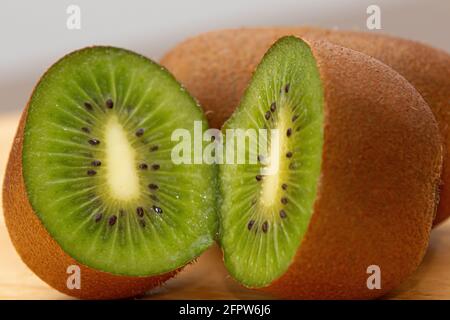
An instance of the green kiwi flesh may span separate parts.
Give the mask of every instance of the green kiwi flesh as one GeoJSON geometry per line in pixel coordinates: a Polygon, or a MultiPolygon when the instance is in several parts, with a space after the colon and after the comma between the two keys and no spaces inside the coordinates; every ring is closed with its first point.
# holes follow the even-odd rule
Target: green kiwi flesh
{"type": "Polygon", "coordinates": [[[194,121],[203,121],[203,130],[207,128],[202,111],[193,99],[167,71],[155,63],[133,52],[111,47],[93,47],[80,50],[66,56],[51,67],[39,82],[30,100],[24,133],[23,156],[23,176],[30,203],[46,229],[64,251],[81,263],[95,269],[115,274],[131,276],[146,276],[164,273],[185,265],[213,243],[216,225],[214,193],[210,182],[215,180],[215,169],[212,165],[190,164],[172,164],[171,149],[177,143],[170,140],[173,129],[186,129],[192,133],[194,121]]]}
{"type": "MultiPolygon", "coordinates": [[[[228,129],[278,129],[280,140],[278,151],[279,171],[272,175],[261,175],[261,169],[266,165],[259,162],[255,164],[224,164],[220,166],[221,181],[220,185],[222,200],[220,211],[221,228],[220,239],[224,254],[224,261],[231,275],[246,286],[253,287],[267,286],[286,271],[293,259],[307,228],[312,212],[320,173],[323,138],[323,92],[318,68],[310,48],[305,42],[293,37],[285,37],[278,41],[266,54],[257,68],[238,108],[222,129],[225,134],[228,129]]],[[[273,144],[268,133],[269,150],[273,144]]],[[[251,156],[247,152],[246,160],[251,156]]]]}

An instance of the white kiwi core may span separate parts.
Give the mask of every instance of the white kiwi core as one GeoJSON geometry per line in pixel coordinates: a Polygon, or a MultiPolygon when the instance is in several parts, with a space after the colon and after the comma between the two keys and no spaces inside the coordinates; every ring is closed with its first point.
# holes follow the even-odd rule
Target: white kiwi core
{"type": "Polygon", "coordinates": [[[284,177],[282,175],[287,175],[287,169],[288,163],[285,155],[289,150],[289,143],[285,133],[290,126],[290,121],[292,114],[287,106],[281,106],[275,128],[274,129],[278,130],[278,140],[271,140],[268,152],[270,156],[270,162],[266,168],[268,174],[263,177],[262,181],[260,202],[264,207],[269,208],[278,203],[280,198],[280,194],[282,194],[281,183],[284,177]]]}
{"type": "Polygon", "coordinates": [[[128,139],[125,131],[123,127],[119,122],[117,117],[114,115],[109,118],[105,128],[105,154],[107,183],[112,197],[118,200],[127,201],[138,198],[140,194],[139,184],[139,180],[136,168],[135,151],[128,139]]]}

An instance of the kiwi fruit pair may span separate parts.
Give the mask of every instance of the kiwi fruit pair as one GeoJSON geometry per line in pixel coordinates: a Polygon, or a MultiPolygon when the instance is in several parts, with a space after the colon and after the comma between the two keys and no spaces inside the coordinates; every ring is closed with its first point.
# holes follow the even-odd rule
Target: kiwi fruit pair
{"type": "MultiPolygon", "coordinates": [[[[216,166],[207,164],[175,165],[170,158],[175,142],[170,139],[173,131],[181,128],[193,132],[193,121],[202,121],[204,130],[208,127],[201,109],[181,85],[163,68],[140,55],[121,49],[106,47],[87,48],[68,55],[51,67],[38,83],[23,114],[9,159],[3,190],[5,220],[13,243],[24,261],[39,277],[60,291],[80,298],[120,298],[139,295],[169,279],[213,243],[217,229],[216,202],[220,207],[219,239],[228,271],[242,284],[288,298],[374,298],[389,291],[415,270],[424,255],[435,210],[442,158],[442,149],[438,126],[425,101],[406,80],[390,68],[369,56],[323,41],[284,37],[276,42],[261,60],[235,112],[223,126],[223,133],[230,129],[277,129],[281,133],[278,147],[270,138],[267,142],[278,156],[279,168],[273,176],[260,174],[267,164],[258,154],[258,164],[220,164],[218,187],[216,183],[216,166]],[[368,270],[373,264],[381,269],[382,287],[373,291],[367,286],[368,270]],[[81,289],[67,287],[68,269],[72,264],[80,267],[81,289]],[[220,202],[215,198],[217,186],[220,190],[220,202]]],[[[179,62],[180,70],[194,69],[179,62]]],[[[240,71],[228,69],[231,78],[240,71]]],[[[199,84],[208,78],[206,74],[198,78],[199,84]]],[[[225,82],[221,90],[229,92],[225,82]]],[[[207,112],[213,110],[206,101],[207,112]]]]}
{"type": "Polygon", "coordinates": [[[238,104],[251,78],[253,71],[269,47],[280,37],[288,35],[320,39],[361,52],[373,57],[394,69],[413,85],[430,107],[438,123],[444,147],[444,158],[440,189],[440,200],[434,223],[436,225],[445,220],[450,214],[450,181],[450,169],[448,163],[450,159],[450,55],[445,52],[417,42],[381,34],[363,32],[331,30],[313,27],[275,27],[271,28],[254,28],[232,29],[209,32],[184,41],[166,54],[161,61],[186,87],[199,101],[206,113],[209,122],[212,127],[220,128],[231,115],[238,104]]]}
{"type": "Polygon", "coordinates": [[[438,125],[428,105],[414,87],[393,69],[368,55],[313,37],[302,40],[293,36],[283,37],[264,53],[282,32],[262,30],[237,30],[211,33],[186,41],[169,53],[161,62],[197,97],[209,115],[210,125],[222,128],[226,141],[228,129],[279,129],[281,142],[276,146],[279,168],[276,174],[263,176],[260,172],[268,165],[264,163],[238,165],[220,164],[220,224],[219,239],[227,269],[234,278],[247,287],[260,289],[284,298],[362,299],[379,297],[395,287],[417,268],[426,250],[430,231],[436,211],[442,160],[442,147],[438,125]],[[369,288],[367,281],[373,266],[381,270],[381,288],[369,288]]]}
{"type": "Polygon", "coordinates": [[[198,256],[213,243],[217,229],[214,183],[217,174],[214,166],[193,164],[174,165],[171,160],[171,150],[176,143],[170,139],[173,130],[183,128],[192,133],[194,121],[200,121],[206,131],[207,124],[202,111],[194,100],[168,72],[157,64],[135,53],[113,47],[91,47],[69,54],[50,67],[37,84],[23,113],[10,155],[4,182],[3,197],[5,220],[13,243],[25,263],[43,280],[60,291],[72,296],[83,298],[123,298],[142,294],[175,275],[180,269],[198,256]],[[78,287],[67,285],[71,278],[78,287]]]}

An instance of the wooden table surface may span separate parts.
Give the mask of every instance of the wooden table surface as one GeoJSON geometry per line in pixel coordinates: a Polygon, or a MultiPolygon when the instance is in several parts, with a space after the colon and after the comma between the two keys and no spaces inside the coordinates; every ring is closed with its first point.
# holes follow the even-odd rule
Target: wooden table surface
{"type": "MultiPolygon", "coordinates": [[[[220,250],[215,246],[210,249],[199,258],[197,262],[189,266],[175,278],[169,281],[162,287],[149,294],[145,299],[272,299],[274,298],[262,293],[244,288],[235,282],[227,273],[222,263],[220,250]]],[[[428,252],[420,268],[398,288],[389,294],[386,298],[393,299],[450,299],[450,220],[433,231],[428,252]]],[[[0,299],[68,299],[71,298],[53,289],[47,285],[31,272],[22,262],[12,246],[4,222],[3,212],[0,212],[0,299]]],[[[0,115],[0,179],[3,183],[4,172],[9,151],[19,118],[17,114],[0,115]]]]}

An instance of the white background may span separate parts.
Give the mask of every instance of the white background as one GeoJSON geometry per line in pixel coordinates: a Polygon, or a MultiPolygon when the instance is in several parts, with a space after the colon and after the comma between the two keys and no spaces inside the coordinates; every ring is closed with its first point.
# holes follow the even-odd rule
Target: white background
{"type": "Polygon", "coordinates": [[[22,110],[39,76],[54,62],[66,53],[85,46],[97,44],[119,46],[133,50],[157,60],[170,48],[186,37],[214,29],[248,26],[293,25],[312,25],[345,29],[366,30],[366,9],[371,3],[381,7],[382,32],[422,41],[446,50],[450,53],[450,0],[317,0],[313,1],[293,0],[130,0],[123,1],[103,0],[33,0],[0,0],[0,112],[18,111],[22,110]],[[66,26],[67,15],[66,10],[71,3],[81,7],[81,30],[68,30],[66,26]]]}

